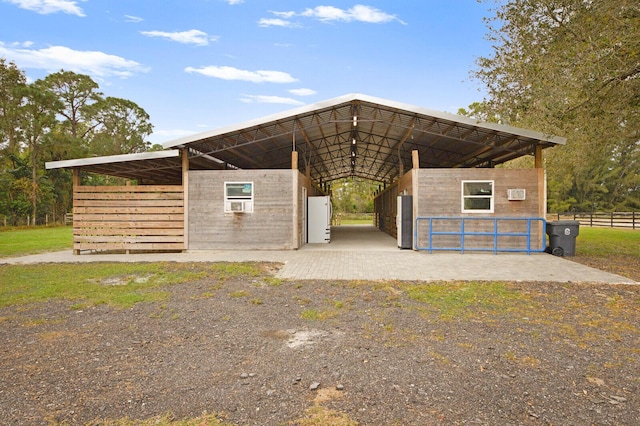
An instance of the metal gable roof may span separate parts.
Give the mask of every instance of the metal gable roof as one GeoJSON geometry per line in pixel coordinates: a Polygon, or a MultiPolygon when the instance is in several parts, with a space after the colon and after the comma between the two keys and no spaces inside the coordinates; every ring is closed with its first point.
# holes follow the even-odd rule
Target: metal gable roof
{"type": "MultiPolygon", "coordinates": [[[[398,178],[402,170],[409,170],[412,166],[411,151],[418,150],[422,168],[489,167],[522,156],[532,154],[537,146],[544,148],[565,143],[567,139],[494,123],[484,123],[470,118],[358,94],[350,94],[254,120],[178,139],[164,144],[164,148],[188,148],[190,168],[195,169],[239,168],[244,169],[291,169],[291,153],[295,148],[299,156],[298,168],[302,171],[309,169],[311,177],[318,182],[327,182],[343,177],[356,176],[389,183],[398,178]]],[[[142,167],[140,162],[127,166],[118,159],[118,167],[128,170],[113,170],[109,173],[107,164],[102,162],[100,172],[95,164],[81,163],[85,170],[133,178],[142,169],[147,170],[146,181],[153,177],[153,167],[142,167]]],[[[179,159],[175,158],[172,162],[178,174],[180,167],[179,159]]],[[[164,170],[165,177],[178,177],[164,170]]],[[[71,164],[63,167],[80,167],[71,164]]]]}
{"type": "Polygon", "coordinates": [[[411,169],[411,151],[418,150],[421,167],[482,167],[495,165],[534,152],[536,146],[546,147],[566,143],[565,139],[523,129],[492,123],[485,123],[469,118],[358,94],[351,94],[266,117],[168,142],[165,147],[188,147],[194,156],[206,155],[242,169],[290,168],[292,149],[299,151],[299,170],[305,170],[308,166],[313,180],[325,182],[344,177],[357,176],[384,182],[391,182],[399,176],[401,163],[404,170],[411,169]]]}

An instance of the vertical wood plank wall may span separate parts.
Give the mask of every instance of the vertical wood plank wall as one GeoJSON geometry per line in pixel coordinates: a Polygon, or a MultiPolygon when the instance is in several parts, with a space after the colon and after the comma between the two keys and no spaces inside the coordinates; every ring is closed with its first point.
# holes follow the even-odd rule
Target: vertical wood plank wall
{"type": "Polygon", "coordinates": [[[73,248],[76,255],[82,250],[151,250],[155,251],[170,250],[183,250],[185,245],[184,228],[184,199],[183,186],[177,185],[104,186],[79,186],[74,186],[73,248]]]}

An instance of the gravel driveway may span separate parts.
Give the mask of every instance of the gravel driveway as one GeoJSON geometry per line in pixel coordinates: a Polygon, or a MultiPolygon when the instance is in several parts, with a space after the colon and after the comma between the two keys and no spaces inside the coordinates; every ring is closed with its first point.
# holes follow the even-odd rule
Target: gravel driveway
{"type": "Polygon", "coordinates": [[[266,268],[263,276],[204,280],[166,287],[171,294],[169,301],[138,304],[124,311],[103,305],[74,311],[70,302],[56,302],[0,309],[0,424],[22,425],[58,423],[84,424],[102,419],[144,419],[170,412],[176,418],[191,418],[212,411],[229,423],[257,425],[302,424],[320,410],[363,425],[483,424],[520,425],[601,425],[640,424],[640,286],[566,283],[525,282],[498,284],[330,281],[275,280],[272,269],[266,268]],[[483,297],[467,298],[468,293],[483,297]],[[441,298],[424,299],[439,294],[441,298]]]}

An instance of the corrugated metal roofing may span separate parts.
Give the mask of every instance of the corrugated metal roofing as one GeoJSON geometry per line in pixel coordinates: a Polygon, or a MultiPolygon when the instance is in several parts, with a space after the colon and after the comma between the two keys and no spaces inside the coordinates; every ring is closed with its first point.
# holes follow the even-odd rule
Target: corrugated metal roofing
{"type": "MultiPolygon", "coordinates": [[[[566,143],[566,139],[510,126],[480,122],[470,118],[358,94],[350,94],[266,117],[178,139],[165,144],[164,148],[188,148],[191,169],[217,169],[226,167],[248,169],[291,169],[291,153],[294,148],[299,154],[299,169],[304,172],[309,168],[311,177],[318,182],[328,182],[342,177],[356,176],[389,183],[398,178],[402,168],[405,172],[412,167],[411,151],[418,150],[421,168],[490,167],[518,157],[534,153],[536,146],[544,148],[566,143]]],[[[96,166],[80,163],[87,169],[96,166]]],[[[129,175],[137,173],[132,166],[129,175]]],[[[72,164],[63,167],[79,167],[72,164]]],[[[175,165],[179,169],[179,159],[175,165]]]]}

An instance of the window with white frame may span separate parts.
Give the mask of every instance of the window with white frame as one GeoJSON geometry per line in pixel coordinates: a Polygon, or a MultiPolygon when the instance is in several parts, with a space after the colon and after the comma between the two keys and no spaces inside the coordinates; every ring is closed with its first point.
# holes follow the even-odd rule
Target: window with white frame
{"type": "Polygon", "coordinates": [[[462,189],[462,194],[461,207],[462,213],[493,213],[494,209],[494,181],[477,181],[462,181],[461,187],[462,189]]]}
{"type": "Polygon", "coordinates": [[[254,186],[253,182],[224,182],[224,211],[231,213],[238,213],[253,212],[254,196],[254,186]]]}

